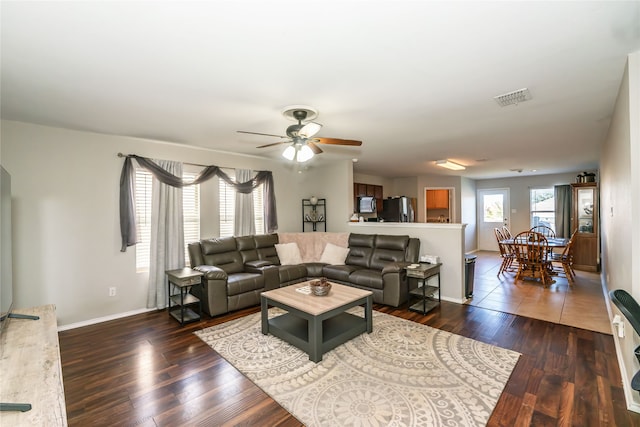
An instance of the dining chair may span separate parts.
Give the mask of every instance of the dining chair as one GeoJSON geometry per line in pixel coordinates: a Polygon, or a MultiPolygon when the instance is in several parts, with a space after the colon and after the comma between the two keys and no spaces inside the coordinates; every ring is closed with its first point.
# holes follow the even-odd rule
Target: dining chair
{"type": "Polygon", "coordinates": [[[555,253],[551,252],[550,257],[552,263],[559,263],[561,266],[570,285],[574,284],[576,275],[575,271],[573,268],[573,252],[576,230],[573,234],[569,240],[562,253],[555,253]]]}
{"type": "Polygon", "coordinates": [[[550,272],[549,248],[546,237],[540,233],[529,231],[525,231],[516,235],[512,246],[518,263],[518,270],[514,282],[522,280],[526,277],[540,280],[545,287],[552,282],[549,272],[550,272]]]}
{"type": "Polygon", "coordinates": [[[509,229],[506,225],[503,225],[502,228],[502,232],[506,239],[512,239],[513,237],[513,236],[509,229]]]}
{"type": "Polygon", "coordinates": [[[505,236],[500,228],[494,228],[494,233],[496,237],[502,260],[501,265],[497,274],[499,276],[510,268],[513,262],[514,258],[514,254],[509,245],[506,245],[502,242],[505,240],[505,236]]]}
{"type": "Polygon", "coordinates": [[[543,234],[547,239],[552,238],[556,238],[556,234],[554,230],[551,228],[547,226],[543,225],[538,225],[531,228],[530,231],[535,232],[537,232],[543,234]]]}

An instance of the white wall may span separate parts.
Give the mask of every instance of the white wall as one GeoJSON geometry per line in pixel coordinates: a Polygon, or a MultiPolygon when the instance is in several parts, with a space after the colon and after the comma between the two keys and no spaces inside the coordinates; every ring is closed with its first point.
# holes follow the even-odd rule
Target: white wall
{"type": "Polygon", "coordinates": [[[440,276],[441,284],[441,298],[447,301],[461,303],[465,301],[464,276],[464,255],[465,251],[464,234],[464,224],[416,223],[365,223],[348,223],[348,231],[353,233],[370,234],[406,235],[420,239],[420,255],[438,255],[442,263],[440,276]]]}
{"type": "MultiPolygon", "coordinates": [[[[324,174],[323,168],[312,164],[308,171],[300,174],[288,164],[257,157],[228,154],[176,144],[70,130],[3,120],[1,129],[2,147],[2,163],[12,176],[13,226],[13,270],[16,287],[15,302],[17,308],[51,304],[56,304],[59,324],[65,325],[146,309],[147,274],[135,272],[135,252],[133,248],[121,253],[118,210],[119,180],[123,159],[117,157],[117,153],[136,154],[147,157],[226,167],[273,171],[280,231],[301,231],[301,199],[315,194],[329,199],[329,230],[342,231],[350,210],[352,187],[350,162],[334,162],[324,174]],[[117,286],[117,297],[108,297],[108,287],[117,286]],[[336,190],[320,192],[325,185],[336,190]]],[[[217,199],[211,194],[217,194],[217,186],[209,183],[210,189],[203,188],[203,238],[217,235],[217,199]]]]}
{"type": "MultiPolygon", "coordinates": [[[[602,276],[607,290],[623,289],[630,293],[636,300],[640,301],[640,266],[638,254],[640,254],[640,171],[638,167],[640,163],[640,52],[629,55],[627,67],[621,84],[606,142],[601,153],[601,173],[600,196],[602,260],[602,276]]],[[[640,368],[632,350],[640,344],[640,338],[625,318],[626,334],[623,339],[614,335],[628,408],[640,413],[640,396],[629,387],[632,377],[640,368]]],[[[619,314],[617,308],[610,302],[609,309],[619,314]]]]}
{"type": "Polygon", "coordinates": [[[467,224],[465,231],[465,251],[469,252],[477,249],[477,226],[476,203],[476,181],[466,178],[461,178],[460,195],[460,216],[462,224],[467,224]]]}
{"type": "MultiPolygon", "coordinates": [[[[303,196],[299,197],[297,209],[301,213],[301,199],[313,196],[327,199],[326,214],[327,232],[345,232],[347,223],[353,212],[353,172],[352,161],[350,160],[336,161],[322,168],[311,168],[300,177],[300,187],[299,191],[303,191],[303,196]]],[[[302,231],[302,226],[300,221],[298,225],[293,225],[286,230],[282,229],[281,231],[302,231]]],[[[280,216],[280,204],[278,200],[278,211],[280,216]]]]}

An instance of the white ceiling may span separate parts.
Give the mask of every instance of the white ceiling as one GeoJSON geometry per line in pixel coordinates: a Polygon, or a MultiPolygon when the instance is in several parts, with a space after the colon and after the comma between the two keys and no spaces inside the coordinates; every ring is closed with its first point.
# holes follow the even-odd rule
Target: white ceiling
{"type": "Polygon", "coordinates": [[[363,140],[362,147],[322,146],[324,152],[309,163],[356,158],[355,172],[396,178],[437,173],[483,178],[518,175],[509,169],[523,169],[522,174],[567,172],[597,168],[599,151],[608,129],[628,53],[640,50],[640,2],[590,1],[566,2],[306,1],[235,1],[165,2],[9,2],[1,2],[1,118],[104,133],[154,139],[278,159],[284,146],[258,150],[256,146],[279,141],[270,137],[237,134],[237,129],[283,135],[290,122],[281,115],[282,108],[293,103],[313,106],[320,111],[316,121],[325,125],[318,136],[363,140]],[[517,106],[500,107],[492,97],[526,87],[534,98],[517,106]],[[437,170],[433,161],[447,158],[469,166],[463,173],[437,170]]]}

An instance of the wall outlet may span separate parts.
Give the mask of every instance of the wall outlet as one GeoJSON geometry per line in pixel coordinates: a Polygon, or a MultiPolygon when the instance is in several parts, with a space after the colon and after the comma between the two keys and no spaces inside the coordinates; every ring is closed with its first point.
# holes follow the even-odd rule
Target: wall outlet
{"type": "Polygon", "coordinates": [[[116,296],[116,287],[110,287],[109,290],[109,297],[112,297],[116,296]]]}

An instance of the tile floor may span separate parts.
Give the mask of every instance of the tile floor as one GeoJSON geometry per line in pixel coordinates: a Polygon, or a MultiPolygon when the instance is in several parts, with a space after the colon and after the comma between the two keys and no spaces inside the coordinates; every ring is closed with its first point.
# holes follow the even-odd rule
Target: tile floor
{"type": "Polygon", "coordinates": [[[607,334],[612,334],[612,332],[599,273],[576,271],[577,275],[574,285],[569,286],[564,274],[554,277],[555,283],[545,288],[537,281],[527,280],[514,283],[515,272],[510,272],[497,276],[501,260],[498,252],[479,251],[475,266],[474,295],[467,303],[476,306],[548,321],[555,323],[577,327],[607,334]]]}

